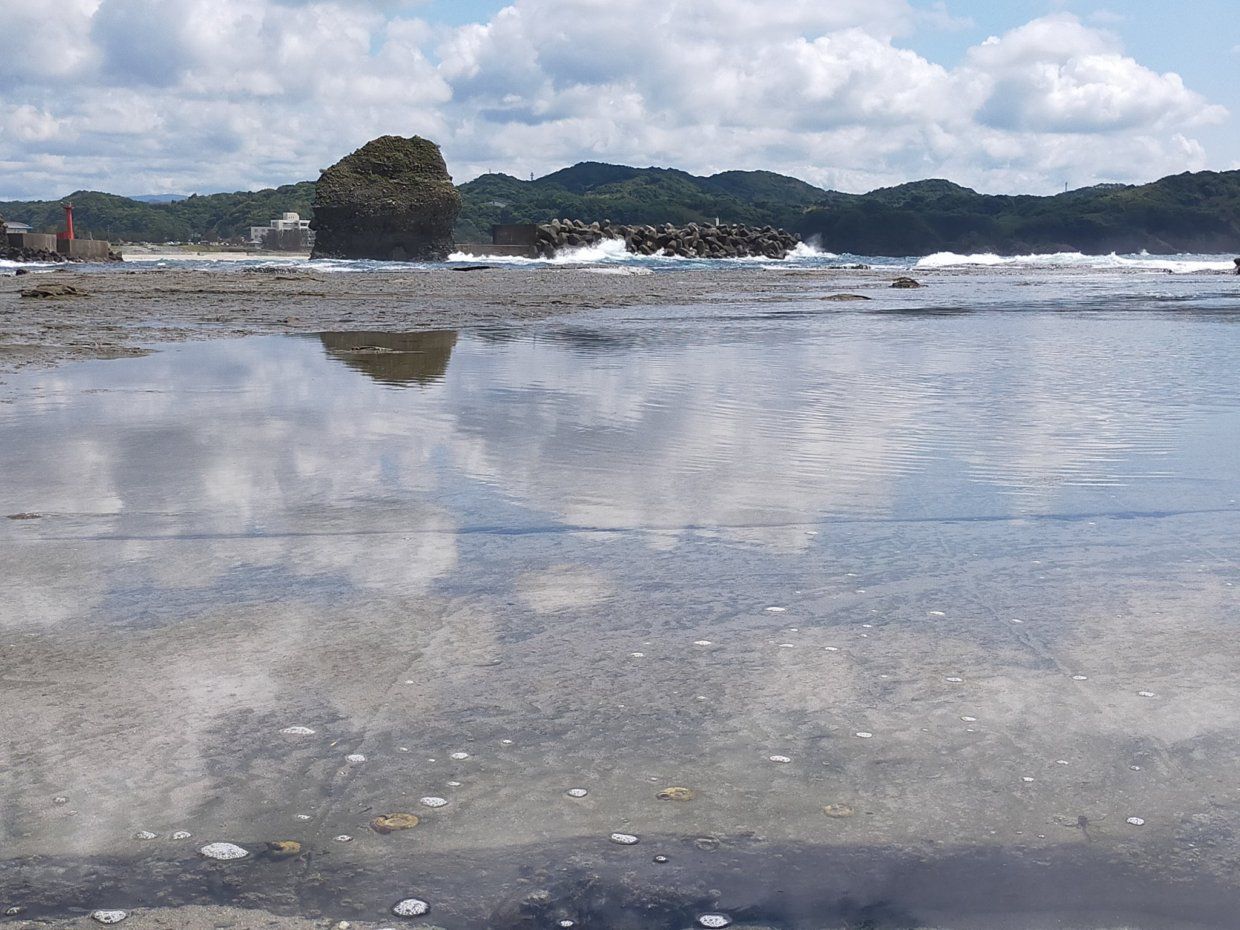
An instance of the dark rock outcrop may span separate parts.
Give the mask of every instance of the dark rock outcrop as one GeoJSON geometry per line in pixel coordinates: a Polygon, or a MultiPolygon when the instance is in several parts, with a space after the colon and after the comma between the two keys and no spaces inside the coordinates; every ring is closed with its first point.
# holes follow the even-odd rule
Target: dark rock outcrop
{"type": "Polygon", "coordinates": [[[68,298],[91,296],[86,292],[72,285],[61,283],[54,282],[27,289],[21,291],[21,298],[49,299],[68,298]]]}
{"type": "Polygon", "coordinates": [[[658,226],[643,225],[635,226],[613,224],[608,220],[587,224],[579,220],[552,220],[537,227],[536,248],[540,256],[550,257],[565,249],[588,247],[609,239],[623,240],[627,251],[647,256],[656,255],[714,259],[748,257],[759,257],[778,260],[786,257],[800,242],[799,236],[769,226],[753,227],[739,224],[713,225],[691,223],[681,228],[668,224],[658,226]]]}
{"type": "Polygon", "coordinates": [[[374,139],[323,172],[316,187],[312,225],[317,235],[312,257],[409,261],[445,259],[453,249],[453,228],[460,209],[460,199],[437,144],[417,136],[406,138],[388,135],[374,139]]]}

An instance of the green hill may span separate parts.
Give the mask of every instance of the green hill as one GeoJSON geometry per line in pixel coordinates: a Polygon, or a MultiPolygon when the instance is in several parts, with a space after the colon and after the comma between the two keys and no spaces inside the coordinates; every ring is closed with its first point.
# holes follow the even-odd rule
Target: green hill
{"type": "Polygon", "coordinates": [[[1182,174],[1141,186],[1103,185],[1049,197],[984,195],[944,180],[921,181],[859,195],[841,195],[830,204],[811,208],[794,225],[801,234],[820,236],[826,248],[858,254],[917,255],[938,251],[1014,254],[1077,251],[1095,254],[1140,252],[1163,253],[1195,252],[1222,253],[1240,251],[1240,172],[1182,174]]]}
{"type": "Polygon", "coordinates": [[[312,182],[301,183],[253,192],[225,193],[201,196],[195,195],[176,202],[152,203],[100,192],[77,191],[58,201],[0,202],[0,215],[11,220],[29,223],[36,231],[53,231],[61,228],[63,221],[62,201],[74,203],[75,230],[81,235],[118,241],[168,242],[173,241],[223,240],[238,236],[248,236],[250,226],[264,225],[287,210],[309,216],[314,187],[312,182]]]}
{"type": "Polygon", "coordinates": [[[617,223],[630,224],[735,222],[786,225],[806,207],[824,200],[829,194],[804,182],[768,172],[727,172],[704,179],[675,169],[651,168],[642,169],[589,162],[566,168],[531,182],[490,173],[460,186],[463,203],[457,230],[458,241],[488,241],[491,224],[541,222],[554,217],[594,220],[609,219],[617,223]]]}
{"type": "MultiPolygon", "coordinates": [[[[1182,174],[1141,186],[1101,185],[1049,197],[984,195],[946,180],[924,180],[857,195],[822,190],[797,179],[763,171],[730,171],[703,178],[676,169],[632,167],[586,162],[528,181],[502,174],[487,174],[460,186],[462,209],[456,232],[458,242],[488,241],[491,224],[541,222],[556,217],[634,224],[725,222],[780,226],[819,241],[826,250],[864,255],[920,255],[938,251],[1018,253],[1066,251],[1240,253],[1240,171],[1182,174]]],[[[231,238],[288,210],[311,216],[312,181],[259,191],[197,196],[173,203],[148,203],[96,192],[72,193],[77,227],[83,232],[120,241],[188,241],[231,238]]],[[[0,214],[49,231],[60,226],[59,201],[0,203],[0,214]]]]}

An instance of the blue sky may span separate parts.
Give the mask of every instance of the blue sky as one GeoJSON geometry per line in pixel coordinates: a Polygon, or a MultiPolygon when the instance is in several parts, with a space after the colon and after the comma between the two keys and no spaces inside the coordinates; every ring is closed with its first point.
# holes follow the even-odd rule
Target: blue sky
{"type": "Polygon", "coordinates": [[[510,0],[63,0],[52,18],[42,0],[3,0],[5,21],[0,33],[0,199],[56,196],[81,187],[131,193],[255,188],[307,178],[376,134],[420,134],[439,141],[458,180],[492,169],[528,177],[585,159],[681,167],[701,174],[735,168],[769,168],[837,189],[862,190],[920,177],[943,176],[987,191],[1040,192],[1105,181],[1140,181],[1183,170],[1240,168],[1236,86],[1240,71],[1240,34],[1235,11],[1221,0],[1197,0],[1174,7],[1152,0],[1008,0],[510,0]]]}

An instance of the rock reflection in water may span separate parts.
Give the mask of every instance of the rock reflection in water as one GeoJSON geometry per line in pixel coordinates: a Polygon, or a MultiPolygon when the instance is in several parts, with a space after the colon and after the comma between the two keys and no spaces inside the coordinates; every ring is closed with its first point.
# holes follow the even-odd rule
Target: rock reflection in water
{"type": "Polygon", "coordinates": [[[341,361],[349,367],[364,374],[379,383],[393,385],[425,385],[443,380],[457,337],[456,331],[428,331],[411,333],[363,332],[327,332],[319,335],[328,357],[341,361]]]}

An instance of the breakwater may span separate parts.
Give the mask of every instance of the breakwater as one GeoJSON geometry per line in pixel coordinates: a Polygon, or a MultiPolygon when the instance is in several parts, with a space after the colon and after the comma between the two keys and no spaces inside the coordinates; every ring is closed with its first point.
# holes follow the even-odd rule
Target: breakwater
{"type": "Polygon", "coordinates": [[[537,225],[535,236],[535,249],[539,257],[553,257],[562,250],[596,245],[606,240],[624,240],[627,251],[646,256],[655,255],[722,259],[727,258],[760,257],[776,260],[786,258],[801,241],[799,236],[770,226],[753,227],[742,224],[709,225],[693,223],[683,226],[664,224],[659,226],[614,224],[607,220],[587,224],[579,220],[560,219],[537,225]]]}
{"type": "Polygon", "coordinates": [[[9,261],[26,263],[103,262],[122,261],[120,254],[110,250],[107,240],[79,239],[67,239],[51,234],[21,233],[10,233],[0,239],[0,257],[9,261]]]}

